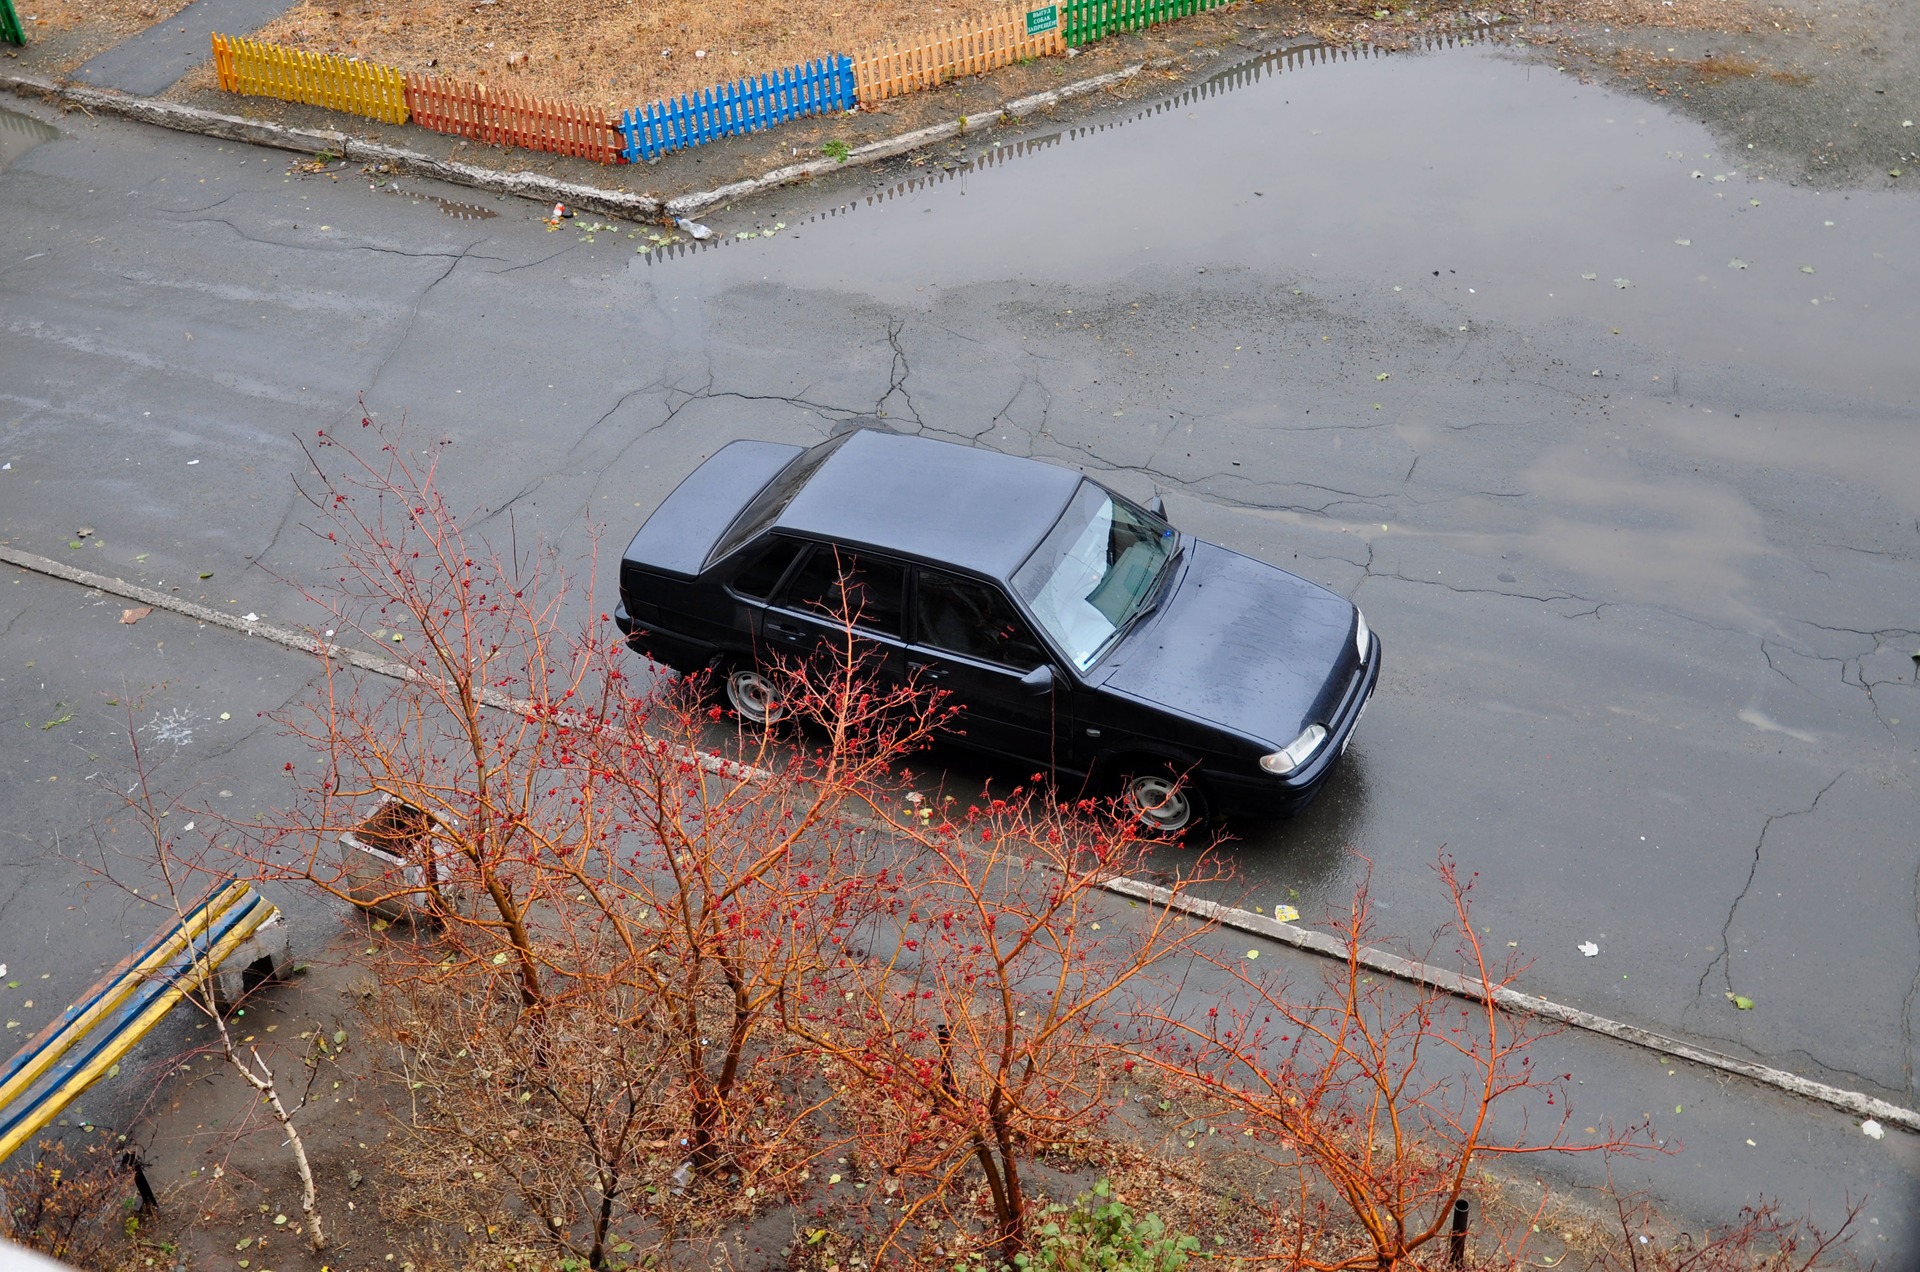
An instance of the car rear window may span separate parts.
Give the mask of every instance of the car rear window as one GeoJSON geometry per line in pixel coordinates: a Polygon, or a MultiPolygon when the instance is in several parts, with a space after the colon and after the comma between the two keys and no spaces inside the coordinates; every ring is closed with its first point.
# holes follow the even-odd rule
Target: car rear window
{"type": "Polygon", "coordinates": [[[794,496],[820,466],[853,434],[849,432],[812,447],[798,455],[756,494],[717,542],[703,568],[707,568],[726,557],[767,528],[777,518],[794,496]]]}
{"type": "Polygon", "coordinates": [[[833,621],[850,619],[855,627],[896,638],[901,635],[905,571],[901,564],[882,558],[857,555],[826,543],[818,545],[787,587],[784,604],[791,608],[809,611],[833,621]]]}
{"type": "Polygon", "coordinates": [[[799,541],[776,536],[759,551],[759,555],[737,575],[732,584],[734,591],[757,600],[768,600],[803,545],[799,541]]]}

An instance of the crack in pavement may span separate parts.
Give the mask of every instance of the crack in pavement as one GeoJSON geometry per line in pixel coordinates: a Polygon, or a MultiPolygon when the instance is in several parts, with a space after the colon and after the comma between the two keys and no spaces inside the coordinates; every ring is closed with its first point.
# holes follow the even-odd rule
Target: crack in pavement
{"type": "MultiPolygon", "coordinates": [[[[436,287],[446,280],[484,239],[480,239],[466,246],[450,260],[445,269],[420,292],[410,309],[402,331],[376,369],[363,390],[363,394],[371,392],[381,379],[391,362],[408,339],[427,298],[436,287]]],[[[400,253],[405,255],[423,258],[428,255],[444,257],[444,254],[424,254],[400,253]]]]}
{"type": "Polygon", "coordinates": [[[887,418],[886,405],[897,393],[905,403],[909,416],[917,429],[925,430],[927,426],[920,416],[911,394],[906,385],[911,368],[899,337],[905,323],[899,319],[889,321],[887,337],[892,352],[892,361],[889,371],[890,380],[887,388],[876,401],[872,413],[879,418],[887,418]]]}
{"type": "MultiPolygon", "coordinates": [[[[570,446],[562,459],[562,467],[569,463],[594,432],[625,405],[631,398],[644,392],[661,390],[664,386],[658,381],[622,391],[614,403],[583,430],[570,446]]],[[[621,448],[621,455],[631,445],[630,441],[621,448]]],[[[603,465],[602,474],[606,471],[603,465]]]]}
{"type": "Polygon", "coordinates": [[[251,234],[229,219],[222,217],[186,216],[173,223],[180,225],[206,223],[223,225],[245,241],[276,248],[333,253],[365,251],[414,259],[465,259],[471,256],[475,259],[501,261],[507,258],[478,254],[472,251],[491,236],[483,237],[455,252],[439,251],[415,251],[369,243],[291,243],[251,234]]]}
{"type": "Polygon", "coordinates": [[[498,507],[488,512],[473,523],[475,529],[485,525],[499,515],[510,510],[520,499],[532,493],[545,483],[547,474],[542,474],[535,477],[528,484],[498,507]]]}
{"type": "MultiPolygon", "coordinates": [[[[488,271],[490,276],[495,276],[537,266],[574,250],[579,244],[575,243],[566,245],[554,252],[534,260],[506,266],[505,268],[488,271]]],[[[505,258],[486,257],[491,260],[504,260],[505,258]]]]}
{"type": "Polygon", "coordinates": [[[1715,967],[1721,967],[1728,995],[1735,993],[1731,975],[1731,930],[1740,907],[1751,888],[1761,862],[1767,837],[1776,822],[1784,819],[1811,815],[1817,808],[1820,801],[1846,774],[1844,768],[1818,791],[1807,807],[1768,815],[1761,829],[1745,881],[1729,908],[1721,930],[1720,949],[1704,970],[1697,984],[1695,996],[1696,1003],[1704,996],[1705,986],[1715,967]]]}
{"type": "Polygon", "coordinates": [[[286,498],[286,504],[268,541],[258,552],[249,557],[242,573],[258,568],[276,581],[280,581],[271,568],[262,565],[264,558],[275,548],[291,522],[301,501],[296,487],[295,491],[289,492],[286,498]]]}

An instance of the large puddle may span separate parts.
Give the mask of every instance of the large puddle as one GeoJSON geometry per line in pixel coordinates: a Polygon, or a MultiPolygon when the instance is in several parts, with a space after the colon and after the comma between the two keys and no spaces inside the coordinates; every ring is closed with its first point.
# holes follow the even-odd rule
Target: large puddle
{"type": "Polygon", "coordinates": [[[864,292],[886,302],[915,302],[941,289],[1012,277],[1094,288],[1144,268],[1292,270],[1443,298],[1463,324],[1589,322],[1622,328],[1641,344],[1686,349],[1692,361],[1759,361],[1826,387],[1920,393],[1920,363],[1907,355],[1920,318],[1920,220],[1899,192],[1826,192],[1750,177],[1701,125],[1468,36],[1453,49],[1385,55],[1305,48],[1224,70],[1205,83],[1127,117],[1002,144],[983,134],[929,156],[928,173],[827,209],[798,207],[805,195],[770,200],[757,215],[804,249],[734,237],[749,227],[712,217],[723,251],[657,250],[633,263],[712,280],[759,279],[774,249],[787,284],[864,292]]]}
{"type": "Polygon", "coordinates": [[[4,170],[16,159],[39,144],[57,138],[60,134],[58,129],[30,116],[0,107],[0,170],[4,170]]]}

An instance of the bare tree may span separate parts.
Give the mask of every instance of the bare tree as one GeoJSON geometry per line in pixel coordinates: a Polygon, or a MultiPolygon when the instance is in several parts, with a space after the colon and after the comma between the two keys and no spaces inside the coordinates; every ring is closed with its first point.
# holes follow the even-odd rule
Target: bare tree
{"type": "Polygon", "coordinates": [[[1153,1014],[1180,1042],[1151,1054],[1152,1064],[1180,1091],[1199,1098],[1209,1120],[1234,1132],[1292,1181],[1291,1200],[1275,1218],[1272,1248],[1261,1253],[1313,1270],[1394,1269],[1449,1232],[1452,1212],[1477,1161],[1534,1154],[1637,1153],[1663,1151],[1646,1122],[1573,1141],[1563,1076],[1538,1075],[1527,1053],[1541,1032],[1533,1021],[1506,1013],[1496,997],[1519,970],[1511,961],[1495,969],[1469,919],[1469,887],[1443,852],[1435,869],[1450,915],[1425,954],[1428,963],[1450,941],[1468,998],[1374,974],[1366,963],[1374,922],[1369,883],[1362,881],[1348,910],[1327,915],[1346,957],[1330,966],[1318,993],[1302,993],[1280,975],[1257,972],[1247,960],[1216,953],[1205,956],[1227,977],[1220,1003],[1202,1012],[1168,1002],[1153,1014]],[[1542,1135],[1521,1116],[1510,1133],[1495,1133],[1489,1121],[1498,1105],[1536,1102],[1554,1118],[1542,1135]]]}

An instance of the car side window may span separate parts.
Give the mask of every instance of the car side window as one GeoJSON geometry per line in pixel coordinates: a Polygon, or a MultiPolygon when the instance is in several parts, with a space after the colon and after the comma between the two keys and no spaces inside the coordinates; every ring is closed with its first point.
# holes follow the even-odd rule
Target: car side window
{"type": "Polygon", "coordinates": [[[838,622],[844,613],[851,616],[856,627],[897,638],[902,631],[904,568],[894,561],[860,556],[830,544],[819,544],[788,585],[784,603],[791,608],[810,611],[838,622]]]}
{"type": "Polygon", "coordinates": [[[1026,672],[1049,661],[1029,627],[1004,595],[990,585],[924,568],[918,574],[915,604],[915,641],[930,647],[1026,672]]]}
{"type": "Polygon", "coordinates": [[[803,546],[799,541],[782,537],[775,537],[759,551],[758,555],[735,577],[731,585],[737,593],[758,600],[767,600],[803,546]]]}

